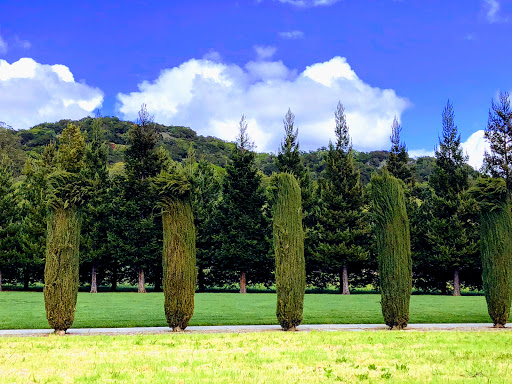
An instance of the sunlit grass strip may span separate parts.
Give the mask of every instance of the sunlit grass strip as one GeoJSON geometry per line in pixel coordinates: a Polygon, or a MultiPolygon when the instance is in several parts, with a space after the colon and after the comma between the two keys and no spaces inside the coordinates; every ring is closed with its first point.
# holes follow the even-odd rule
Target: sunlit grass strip
{"type": "Polygon", "coordinates": [[[453,382],[504,383],[512,381],[512,372],[510,368],[512,332],[418,332],[396,333],[382,331],[378,332],[342,332],[219,334],[180,334],[133,336],[18,338],[2,339],[0,346],[0,382],[12,383],[41,382],[117,382],[138,383],[142,382],[161,383],[173,382],[208,383],[309,383],[328,382],[449,383],[453,382]]]}

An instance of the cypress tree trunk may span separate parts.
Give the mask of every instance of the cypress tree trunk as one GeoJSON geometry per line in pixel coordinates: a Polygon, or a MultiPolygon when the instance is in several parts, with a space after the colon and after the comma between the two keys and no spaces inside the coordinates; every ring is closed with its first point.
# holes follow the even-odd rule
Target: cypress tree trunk
{"type": "Polygon", "coordinates": [[[453,296],[461,296],[460,282],[459,275],[459,271],[457,268],[454,272],[454,284],[453,296]]]}
{"type": "Polygon", "coordinates": [[[348,269],[346,265],[345,264],[342,268],[341,279],[340,283],[342,284],[342,294],[345,295],[350,295],[350,292],[348,278],[348,269]]]}
{"type": "Polygon", "coordinates": [[[184,201],[176,199],[168,202],[162,211],[163,231],[163,265],[164,275],[163,282],[165,302],[164,306],[167,322],[174,331],[180,331],[185,329],[193,315],[194,309],[194,297],[196,286],[196,235],[191,205],[188,200],[184,201]]]}
{"type": "Polygon", "coordinates": [[[143,268],[140,268],[138,272],[138,293],[146,293],[145,285],[145,281],[144,272],[143,268]]]}
{"type": "Polygon", "coordinates": [[[506,323],[510,315],[511,297],[511,281],[512,275],[511,271],[512,253],[512,223],[510,213],[510,205],[503,203],[492,210],[482,210],[481,221],[481,242],[482,276],[483,284],[488,308],[488,312],[496,327],[503,327],[506,323]]]}
{"type": "Polygon", "coordinates": [[[77,208],[56,208],[49,214],[47,233],[44,296],[46,313],[49,324],[58,334],[64,334],[66,330],[72,326],[74,319],[77,298],[79,279],[79,261],[80,215],[77,208]]]}
{"type": "Polygon", "coordinates": [[[298,183],[293,175],[286,173],[275,175],[277,187],[276,197],[273,206],[273,232],[276,263],[276,282],[277,300],[276,313],[278,321],[285,331],[294,331],[303,319],[303,306],[306,282],[305,277],[304,236],[302,222],[302,212],[301,191],[298,183]]]}
{"type": "Polygon", "coordinates": [[[409,319],[409,305],[412,286],[412,267],[409,222],[406,210],[404,191],[401,183],[387,172],[383,172],[382,176],[373,175],[372,180],[372,194],[376,223],[375,229],[377,244],[382,311],[385,322],[391,329],[402,329],[406,327],[409,319]]]}
{"type": "Polygon", "coordinates": [[[90,293],[97,293],[97,269],[95,265],[92,266],[91,275],[91,288],[90,293]]]}
{"type": "Polygon", "coordinates": [[[240,293],[243,294],[247,293],[246,282],[246,272],[241,272],[240,281],[240,293]]]}

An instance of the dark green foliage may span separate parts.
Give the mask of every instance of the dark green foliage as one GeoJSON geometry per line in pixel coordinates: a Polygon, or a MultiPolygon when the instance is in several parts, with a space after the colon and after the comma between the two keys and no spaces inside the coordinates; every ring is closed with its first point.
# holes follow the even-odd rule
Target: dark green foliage
{"type": "Polygon", "coordinates": [[[294,121],[295,117],[291,110],[289,109],[283,121],[285,132],[284,142],[281,143],[281,147],[279,148],[277,157],[275,159],[277,168],[279,172],[288,172],[294,175],[299,179],[303,177],[305,169],[300,156],[298,138],[298,129],[294,129],[294,121]]]}
{"type": "Polygon", "coordinates": [[[278,321],[284,330],[293,330],[301,323],[303,316],[303,307],[305,288],[304,236],[302,224],[301,193],[298,183],[294,176],[289,173],[274,174],[271,184],[272,188],[273,235],[276,264],[276,282],[277,300],[276,313],[278,321]]]}
{"type": "Polygon", "coordinates": [[[512,150],[512,108],[510,103],[509,94],[506,92],[500,92],[499,97],[499,101],[496,103],[492,100],[491,110],[489,110],[488,124],[485,130],[484,136],[490,145],[490,153],[485,152],[483,169],[488,172],[494,177],[501,177],[505,179],[508,192],[511,193],[512,189],[512,157],[510,154],[512,150]]]}
{"type": "Polygon", "coordinates": [[[46,312],[49,326],[57,331],[65,331],[72,326],[76,307],[79,279],[79,263],[80,215],[76,207],[66,208],[60,207],[52,210],[48,218],[47,239],[44,295],[46,312]]]}
{"type": "Polygon", "coordinates": [[[368,227],[363,208],[363,188],[360,181],[359,170],[355,164],[343,108],[339,103],[335,116],[336,120],[336,144],[329,142],[329,149],[325,155],[325,170],[324,177],[319,181],[320,187],[321,206],[317,218],[318,224],[317,228],[318,246],[316,253],[323,271],[340,276],[340,292],[348,294],[348,281],[342,278],[343,270],[368,257],[368,251],[364,246],[367,242],[368,227]]]}
{"type": "Polygon", "coordinates": [[[471,191],[479,201],[481,208],[480,238],[481,244],[482,278],[489,314],[495,326],[504,326],[509,318],[512,294],[512,222],[506,184],[503,179],[483,178],[478,180],[476,185],[471,191]]]}
{"type": "Polygon", "coordinates": [[[386,167],[391,174],[401,180],[407,185],[411,187],[415,182],[413,170],[409,164],[409,159],[407,150],[405,144],[400,142],[400,134],[402,129],[395,116],[392,126],[392,134],[390,138],[392,145],[387,162],[386,167]]]}
{"type": "Polygon", "coordinates": [[[21,173],[25,162],[27,158],[25,153],[22,148],[21,140],[17,134],[12,128],[3,126],[0,121],[0,161],[3,157],[7,157],[10,161],[12,172],[14,177],[18,177],[21,173]]]}
{"type": "Polygon", "coordinates": [[[412,286],[412,267],[409,222],[406,209],[404,190],[403,184],[385,170],[382,175],[374,175],[371,180],[371,189],[372,205],[375,223],[375,231],[377,246],[382,311],[385,322],[390,328],[401,329],[405,328],[409,320],[409,305],[412,286]]]}
{"type": "Polygon", "coordinates": [[[231,284],[245,276],[248,283],[268,282],[271,278],[272,262],[269,256],[269,243],[267,239],[269,232],[269,225],[263,214],[263,208],[265,201],[263,189],[261,185],[261,175],[255,167],[255,155],[247,131],[247,125],[244,117],[242,117],[239,134],[227,168],[227,174],[224,180],[222,199],[218,207],[216,215],[218,219],[218,230],[215,241],[218,246],[218,251],[212,266],[212,273],[218,274],[219,282],[231,284]]]}
{"type": "Polygon", "coordinates": [[[179,167],[170,173],[164,171],[154,179],[154,186],[160,198],[162,209],[163,237],[163,283],[165,299],[164,307],[168,324],[175,331],[184,330],[192,317],[194,309],[194,295],[196,287],[196,235],[190,198],[191,184],[189,172],[183,168],[179,167]]]}
{"type": "MultiPolygon", "coordinates": [[[[460,135],[454,121],[454,114],[452,105],[449,100],[442,114],[442,134],[435,155],[434,171],[429,179],[432,190],[424,193],[422,205],[416,208],[411,216],[414,224],[413,232],[415,236],[414,253],[416,276],[424,281],[420,284],[424,287],[432,287],[440,289],[442,293],[446,293],[446,286],[448,281],[462,280],[470,283],[474,275],[473,271],[478,269],[478,245],[476,240],[478,232],[475,203],[465,191],[468,187],[468,173],[467,158],[462,151],[460,135]]],[[[460,285],[454,282],[454,295],[460,295],[460,285]]]]}
{"type": "Polygon", "coordinates": [[[48,203],[49,211],[47,233],[44,297],[47,316],[50,325],[57,332],[64,332],[73,324],[79,280],[79,253],[81,218],[80,209],[86,202],[90,192],[89,182],[84,177],[81,172],[84,164],[85,142],[79,128],[70,124],[62,132],[59,149],[56,153],[57,169],[48,176],[48,203]]]}

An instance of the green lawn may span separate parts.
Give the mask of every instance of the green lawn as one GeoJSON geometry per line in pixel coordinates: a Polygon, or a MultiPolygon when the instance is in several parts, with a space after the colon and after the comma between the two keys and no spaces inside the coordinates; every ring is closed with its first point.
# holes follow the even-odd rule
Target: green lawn
{"type": "Polygon", "coordinates": [[[293,333],[275,332],[240,334],[180,334],[120,336],[5,338],[0,341],[0,383],[141,383],[314,383],[321,382],[370,383],[512,383],[512,332],[413,332],[367,331],[363,332],[327,332],[293,333]]]}
{"type": "MultiPolygon", "coordinates": [[[[79,293],[74,328],[106,327],[166,326],[162,293],[100,293],[96,294],[79,293]]],[[[253,293],[244,295],[233,293],[198,293],[196,297],[195,313],[190,325],[277,324],[275,314],[276,294],[253,293]]],[[[305,299],[304,324],[333,323],[383,323],[380,305],[380,296],[376,294],[362,294],[346,296],[334,294],[306,294],[305,299]]],[[[442,323],[491,322],[487,312],[485,298],[481,296],[466,296],[458,297],[431,295],[415,295],[411,297],[410,323],[442,323]]],[[[43,296],[42,292],[0,292],[0,329],[48,328],[45,314],[43,296]]]]}

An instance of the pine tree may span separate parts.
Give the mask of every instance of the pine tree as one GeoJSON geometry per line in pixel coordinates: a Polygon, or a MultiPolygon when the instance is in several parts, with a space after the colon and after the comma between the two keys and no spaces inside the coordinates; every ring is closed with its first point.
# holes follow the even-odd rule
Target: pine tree
{"type": "Polygon", "coordinates": [[[170,172],[162,172],[153,181],[160,200],[162,208],[163,238],[163,264],[164,268],[163,279],[165,302],[164,307],[168,324],[175,331],[184,330],[192,317],[194,309],[194,295],[196,287],[196,235],[190,197],[191,187],[191,172],[185,168],[180,166],[170,172]]]}
{"type": "Polygon", "coordinates": [[[349,136],[349,131],[342,104],[339,102],[335,114],[336,125],[335,129],[336,143],[330,142],[325,158],[325,175],[320,181],[321,211],[317,218],[319,243],[317,253],[328,272],[340,274],[340,293],[349,294],[348,273],[348,268],[350,264],[366,259],[369,252],[364,248],[365,238],[368,228],[363,209],[363,188],[361,184],[359,170],[355,164],[349,136]]]}
{"type": "Polygon", "coordinates": [[[64,334],[67,329],[72,326],[76,304],[79,280],[79,252],[81,217],[81,208],[85,203],[90,192],[89,183],[81,172],[84,166],[85,141],[79,127],[70,124],[62,131],[59,148],[56,154],[57,164],[57,170],[48,176],[49,193],[49,209],[47,235],[44,297],[47,317],[50,326],[59,334],[64,334]]]}
{"type": "MultiPolygon", "coordinates": [[[[81,243],[83,248],[82,255],[82,264],[90,268],[91,274],[90,280],[91,284],[90,293],[98,293],[98,269],[101,264],[106,264],[106,251],[108,240],[107,236],[108,230],[108,205],[107,200],[108,178],[107,161],[108,151],[107,144],[104,138],[105,132],[103,125],[103,120],[101,116],[97,116],[92,123],[92,129],[89,135],[89,142],[86,146],[84,172],[88,178],[94,182],[94,191],[88,203],[84,208],[83,213],[83,230],[81,243]]],[[[103,265],[103,271],[107,265],[103,265]]]]}
{"type": "Polygon", "coordinates": [[[294,128],[295,115],[289,109],[283,121],[285,133],[284,143],[282,142],[275,160],[279,172],[287,172],[293,174],[299,180],[304,177],[305,172],[305,168],[300,155],[298,139],[298,129],[294,128]]]}
{"type": "Polygon", "coordinates": [[[478,180],[476,186],[470,190],[480,203],[481,211],[480,231],[482,267],[482,278],[489,314],[496,327],[503,327],[509,319],[512,294],[512,220],[510,210],[511,209],[506,184],[503,179],[491,178],[483,178],[478,180]]]}
{"type": "Polygon", "coordinates": [[[414,170],[410,167],[408,153],[405,144],[400,142],[400,135],[402,128],[399,124],[397,119],[395,116],[392,126],[392,133],[390,137],[392,145],[387,162],[386,167],[391,174],[404,182],[407,186],[412,187],[414,183],[414,170]]]}
{"type": "Polygon", "coordinates": [[[371,193],[376,235],[380,282],[382,311],[386,325],[393,329],[402,329],[406,327],[409,320],[409,305],[412,286],[412,266],[409,221],[407,214],[403,183],[391,175],[388,171],[384,170],[382,176],[374,174],[371,180],[371,193]]]}
{"type": "MultiPolygon", "coordinates": [[[[15,265],[19,262],[20,251],[20,239],[21,235],[19,218],[17,209],[18,201],[15,191],[13,173],[11,162],[4,154],[0,159],[0,212],[2,212],[0,216],[0,291],[2,291],[2,273],[8,270],[13,273],[15,269],[15,265]]],[[[15,276],[11,276],[13,279],[15,276]]]]}
{"type": "Polygon", "coordinates": [[[273,174],[271,183],[272,187],[272,202],[274,247],[276,262],[276,282],[277,300],[276,313],[278,321],[285,331],[294,330],[302,322],[305,285],[304,236],[302,224],[301,194],[299,184],[292,174],[287,173],[273,174]]]}
{"type": "Polygon", "coordinates": [[[505,179],[508,193],[510,195],[512,188],[512,110],[510,102],[509,95],[507,92],[500,92],[498,102],[492,101],[491,108],[489,112],[488,124],[485,130],[484,136],[490,145],[490,153],[485,152],[483,169],[488,172],[494,177],[501,177],[505,179]]]}
{"type": "Polygon", "coordinates": [[[128,201],[125,212],[127,221],[132,222],[129,232],[127,248],[131,251],[126,255],[128,263],[137,270],[138,292],[142,293],[146,292],[145,283],[145,274],[150,266],[156,267],[159,263],[161,248],[160,240],[162,236],[162,228],[153,212],[155,197],[151,192],[151,178],[157,175],[162,168],[161,160],[157,147],[159,136],[156,126],[143,103],[140,112],[138,121],[128,133],[128,144],[125,155],[126,171],[127,180],[125,196],[128,201]]]}
{"type": "Polygon", "coordinates": [[[247,123],[243,115],[239,127],[239,132],[226,169],[227,174],[224,180],[222,198],[218,208],[219,231],[215,242],[220,246],[213,266],[217,271],[237,275],[240,282],[240,293],[246,293],[246,286],[248,282],[260,282],[267,281],[271,275],[272,262],[268,255],[269,251],[267,237],[269,226],[263,214],[263,206],[265,202],[263,190],[261,186],[261,176],[255,165],[255,156],[252,143],[247,132],[247,123]]]}
{"type": "Polygon", "coordinates": [[[431,196],[432,217],[429,221],[427,232],[422,234],[430,240],[430,246],[434,254],[435,274],[444,276],[445,281],[453,277],[454,287],[453,296],[460,296],[460,271],[473,267],[470,249],[476,249],[468,232],[472,230],[474,223],[463,220],[465,204],[462,200],[464,196],[463,192],[468,188],[468,172],[467,157],[463,154],[460,135],[454,121],[454,113],[452,104],[448,101],[442,115],[443,132],[440,138],[439,145],[435,152],[436,161],[434,171],[429,180],[434,192],[431,196]]]}

